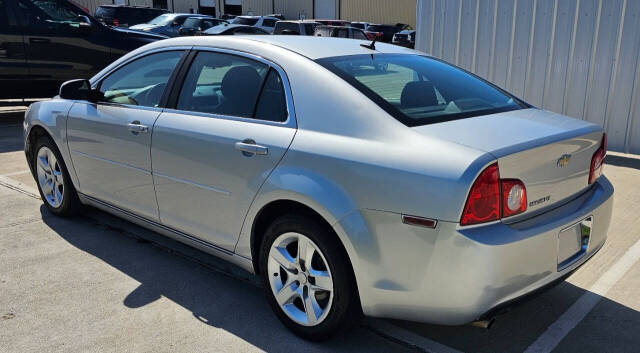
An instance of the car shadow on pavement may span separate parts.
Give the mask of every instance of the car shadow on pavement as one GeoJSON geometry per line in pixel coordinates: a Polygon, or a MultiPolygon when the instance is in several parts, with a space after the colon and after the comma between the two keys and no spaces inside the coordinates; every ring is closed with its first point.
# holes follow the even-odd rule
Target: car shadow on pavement
{"type": "Polygon", "coordinates": [[[621,167],[631,168],[640,170],[640,158],[632,158],[623,156],[608,154],[605,159],[605,163],[621,167]]]}
{"type": "MultiPolygon", "coordinates": [[[[400,321],[393,321],[396,325],[455,349],[465,352],[523,352],[532,344],[583,295],[598,295],[565,281],[539,295],[514,307],[508,311],[497,316],[494,325],[489,330],[468,326],[443,326],[400,321]]],[[[630,352],[640,346],[640,337],[637,332],[640,325],[640,312],[602,296],[598,303],[559,344],[554,351],[559,352],[630,352]]]]}
{"type": "Polygon", "coordinates": [[[24,111],[19,113],[0,113],[0,153],[11,152],[22,150],[24,147],[22,125],[24,118],[24,111]]]}
{"type": "Polygon", "coordinates": [[[78,249],[94,256],[139,282],[139,286],[125,297],[122,302],[129,309],[143,308],[164,296],[192,313],[194,319],[211,326],[222,329],[265,351],[349,351],[362,349],[368,346],[367,351],[402,350],[406,348],[382,338],[371,330],[358,328],[347,336],[341,336],[327,342],[315,343],[305,341],[290,333],[273,314],[255,277],[244,271],[215,257],[133,224],[89,207],[84,215],[66,219],[52,216],[43,204],[40,209],[43,221],[63,239],[78,249]]]}

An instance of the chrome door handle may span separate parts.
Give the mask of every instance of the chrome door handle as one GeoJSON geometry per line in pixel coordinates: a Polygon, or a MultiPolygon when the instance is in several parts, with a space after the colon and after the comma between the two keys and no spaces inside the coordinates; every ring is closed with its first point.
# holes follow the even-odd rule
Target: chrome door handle
{"type": "Polygon", "coordinates": [[[138,121],[133,121],[132,123],[128,124],[128,130],[132,132],[133,134],[146,133],[149,131],[148,126],[140,124],[140,122],[138,121]]]}
{"type": "Polygon", "coordinates": [[[268,147],[257,145],[254,140],[247,139],[240,142],[235,142],[235,149],[241,151],[242,151],[243,155],[247,156],[251,156],[255,154],[260,155],[268,155],[268,147]]]}

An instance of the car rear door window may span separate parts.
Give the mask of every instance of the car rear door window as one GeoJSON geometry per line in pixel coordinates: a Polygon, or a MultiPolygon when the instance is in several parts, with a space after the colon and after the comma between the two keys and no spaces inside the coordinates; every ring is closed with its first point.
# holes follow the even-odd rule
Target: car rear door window
{"type": "Polygon", "coordinates": [[[129,63],[118,69],[105,78],[100,84],[99,89],[103,96],[102,101],[112,103],[151,107],[158,107],[167,84],[172,73],[183,54],[183,51],[168,51],[149,55],[129,63]]]}
{"type": "Polygon", "coordinates": [[[183,110],[230,116],[251,118],[253,114],[258,94],[264,79],[268,72],[268,65],[240,56],[210,52],[199,52],[194,60],[185,78],[176,106],[177,110],[183,110]]]}
{"type": "Polygon", "coordinates": [[[288,117],[285,94],[282,80],[279,74],[273,69],[271,69],[264,83],[258,103],[256,108],[256,112],[254,118],[262,120],[278,122],[284,122],[288,117]]]}
{"type": "Polygon", "coordinates": [[[276,23],[276,20],[272,19],[264,19],[262,25],[265,27],[274,27],[276,23]]]}
{"type": "Polygon", "coordinates": [[[366,40],[367,40],[367,38],[364,33],[364,32],[361,31],[356,29],[352,29],[353,37],[353,39],[366,40]]]}

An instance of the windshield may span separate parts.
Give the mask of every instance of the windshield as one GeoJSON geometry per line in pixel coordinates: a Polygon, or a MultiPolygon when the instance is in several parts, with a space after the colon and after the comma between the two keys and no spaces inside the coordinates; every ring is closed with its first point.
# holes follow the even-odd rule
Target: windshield
{"type": "Polygon", "coordinates": [[[394,26],[386,25],[372,25],[367,28],[368,31],[377,32],[387,32],[399,30],[394,26]]]}
{"type": "Polygon", "coordinates": [[[419,55],[391,54],[381,55],[359,55],[324,58],[316,61],[336,74],[359,90],[386,111],[407,126],[416,126],[525,108],[527,105],[487,82],[471,74],[437,59],[419,55]]]}
{"type": "Polygon", "coordinates": [[[156,17],[149,22],[148,23],[153,25],[157,25],[164,26],[172,23],[175,17],[175,15],[169,14],[164,14],[157,17],[156,17]]]}
{"type": "Polygon", "coordinates": [[[234,24],[239,24],[252,26],[258,22],[258,18],[249,18],[237,17],[231,21],[234,24]]]}

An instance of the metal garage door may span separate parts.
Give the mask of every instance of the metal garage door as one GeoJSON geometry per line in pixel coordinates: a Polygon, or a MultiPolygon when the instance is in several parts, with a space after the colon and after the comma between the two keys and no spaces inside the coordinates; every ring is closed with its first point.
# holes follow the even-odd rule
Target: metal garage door
{"type": "Polygon", "coordinates": [[[336,19],[336,5],[335,0],[315,0],[314,17],[318,19],[336,19]]]}
{"type": "Polygon", "coordinates": [[[609,149],[640,154],[640,0],[418,0],[417,29],[417,48],[469,70],[493,82],[536,106],[599,124],[607,129],[609,149]]]}

